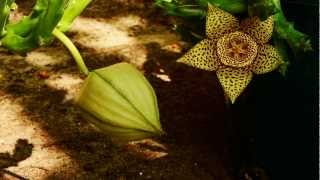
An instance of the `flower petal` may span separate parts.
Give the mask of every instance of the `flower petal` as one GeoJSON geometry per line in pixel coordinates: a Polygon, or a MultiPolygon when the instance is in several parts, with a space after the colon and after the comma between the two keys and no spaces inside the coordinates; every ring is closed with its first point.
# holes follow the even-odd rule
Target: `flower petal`
{"type": "Polygon", "coordinates": [[[257,56],[252,65],[252,71],[256,74],[262,74],[270,72],[274,70],[283,62],[281,57],[277,50],[272,46],[270,45],[263,45],[258,48],[258,52],[257,56]]]}
{"type": "Polygon", "coordinates": [[[239,27],[239,23],[237,19],[231,14],[214,6],[209,4],[208,8],[208,12],[206,22],[206,34],[208,38],[212,39],[216,39],[224,35],[225,34],[230,33],[236,31],[239,27]]]}
{"type": "Polygon", "coordinates": [[[179,59],[177,61],[194,67],[206,70],[212,71],[217,69],[219,65],[218,57],[216,51],[216,43],[208,39],[204,39],[197,44],[191,49],[183,56],[179,59]]]}
{"type": "Polygon", "coordinates": [[[265,20],[261,22],[259,18],[255,16],[255,17],[248,18],[242,21],[240,25],[240,29],[244,32],[249,35],[259,43],[262,44],[267,43],[270,39],[272,35],[273,31],[273,23],[274,25],[273,17],[271,16],[265,20]]]}
{"type": "Polygon", "coordinates": [[[230,99],[233,104],[238,97],[240,95],[250,82],[252,78],[253,74],[251,71],[249,71],[244,68],[234,68],[228,67],[223,69],[219,69],[217,72],[217,76],[223,88],[225,93],[230,99]]]}

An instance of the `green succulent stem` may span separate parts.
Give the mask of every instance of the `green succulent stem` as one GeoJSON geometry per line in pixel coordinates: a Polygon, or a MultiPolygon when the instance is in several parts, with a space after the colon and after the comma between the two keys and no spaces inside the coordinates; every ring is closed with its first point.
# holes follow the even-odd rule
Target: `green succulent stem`
{"type": "Polygon", "coordinates": [[[76,47],[73,43],[64,33],[59,30],[55,28],[52,33],[52,34],[64,44],[71,54],[76,62],[78,66],[78,67],[83,74],[88,75],[89,73],[89,71],[86,65],[85,64],[83,59],[80,53],[76,47]]]}
{"type": "Polygon", "coordinates": [[[68,0],[68,3],[63,15],[58,25],[58,29],[64,32],[68,31],[71,25],[75,19],[76,18],[81,14],[86,7],[90,4],[92,0],[68,0]]]}
{"type": "Polygon", "coordinates": [[[180,0],[156,0],[156,5],[166,10],[169,15],[178,16],[187,18],[194,17],[198,17],[202,18],[206,16],[206,12],[208,3],[216,6],[231,13],[242,13],[246,11],[247,9],[247,5],[245,0],[200,0],[196,1],[180,0]]]}
{"type": "Polygon", "coordinates": [[[312,50],[312,47],[309,36],[299,31],[294,27],[293,23],[288,21],[282,9],[280,0],[248,0],[248,12],[250,16],[258,16],[264,20],[265,19],[271,15],[273,15],[274,19],[275,26],[274,30],[275,34],[279,38],[286,40],[289,45],[294,52],[298,52],[299,50],[308,51],[312,50]]]}
{"type": "Polygon", "coordinates": [[[5,27],[8,21],[8,20],[10,13],[10,9],[12,9],[14,5],[14,0],[1,0],[0,5],[0,36],[4,35],[5,31],[5,27]]]}
{"type": "Polygon", "coordinates": [[[234,14],[241,13],[245,12],[247,9],[247,5],[245,0],[199,0],[200,4],[205,4],[203,3],[207,2],[226,11],[234,14]]]}

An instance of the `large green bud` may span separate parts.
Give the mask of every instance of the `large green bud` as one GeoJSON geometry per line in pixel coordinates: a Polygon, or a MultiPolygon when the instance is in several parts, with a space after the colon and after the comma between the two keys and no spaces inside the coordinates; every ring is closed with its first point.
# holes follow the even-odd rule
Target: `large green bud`
{"type": "Polygon", "coordinates": [[[114,138],[124,140],[135,140],[163,134],[163,133],[159,119],[159,113],[155,93],[152,87],[144,76],[133,66],[127,63],[119,63],[108,67],[103,68],[90,72],[75,102],[85,111],[85,115],[86,119],[103,132],[114,138]]]}

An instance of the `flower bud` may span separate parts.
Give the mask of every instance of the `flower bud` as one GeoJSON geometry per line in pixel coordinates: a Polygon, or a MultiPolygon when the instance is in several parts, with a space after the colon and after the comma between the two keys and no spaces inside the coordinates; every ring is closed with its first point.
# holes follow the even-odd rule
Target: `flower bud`
{"type": "Polygon", "coordinates": [[[105,133],[116,139],[129,140],[141,139],[152,136],[163,134],[159,118],[159,112],[155,93],[152,87],[144,76],[133,66],[127,63],[119,63],[111,66],[95,70],[90,72],[75,102],[85,111],[84,114],[88,121],[100,130],[105,133]]]}

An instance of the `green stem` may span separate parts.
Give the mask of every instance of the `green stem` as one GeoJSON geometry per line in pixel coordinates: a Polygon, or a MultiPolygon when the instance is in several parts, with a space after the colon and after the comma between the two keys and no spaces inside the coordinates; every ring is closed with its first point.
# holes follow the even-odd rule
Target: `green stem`
{"type": "Polygon", "coordinates": [[[85,64],[83,59],[81,55],[78,50],[70,39],[63,33],[59,30],[55,28],[52,33],[52,34],[64,44],[71,54],[76,62],[80,71],[86,75],[90,74],[89,73],[89,71],[85,64]]]}

